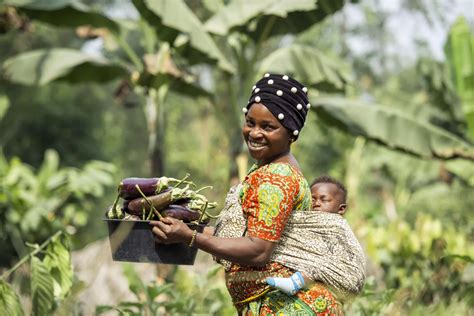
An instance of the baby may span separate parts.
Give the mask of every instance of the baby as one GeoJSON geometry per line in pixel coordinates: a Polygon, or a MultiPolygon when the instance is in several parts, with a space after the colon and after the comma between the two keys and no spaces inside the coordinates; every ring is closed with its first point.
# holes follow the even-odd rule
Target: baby
{"type": "Polygon", "coordinates": [[[344,297],[356,295],[361,292],[365,276],[365,261],[363,251],[348,224],[342,216],[346,210],[346,189],[342,183],[328,176],[324,176],[316,179],[311,185],[312,204],[313,212],[308,212],[306,222],[315,224],[300,228],[298,234],[301,238],[302,247],[313,253],[307,258],[299,258],[298,271],[288,278],[278,278],[270,277],[265,280],[269,285],[291,295],[302,289],[309,288],[315,282],[322,282],[328,285],[334,291],[336,295],[344,297]]]}

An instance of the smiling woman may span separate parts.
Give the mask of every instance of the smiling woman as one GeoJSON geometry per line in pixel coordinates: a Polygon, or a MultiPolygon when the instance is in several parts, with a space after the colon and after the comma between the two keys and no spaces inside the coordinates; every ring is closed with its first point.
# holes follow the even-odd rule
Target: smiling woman
{"type": "Polygon", "coordinates": [[[296,141],[305,121],[307,112],[310,107],[307,95],[307,88],[287,75],[266,74],[254,87],[247,106],[243,110],[246,119],[242,131],[251,156],[256,160],[243,182],[229,191],[224,208],[213,235],[209,230],[202,233],[190,230],[185,224],[172,218],[165,218],[151,223],[158,243],[170,243],[183,242],[212,254],[225,268],[227,288],[240,315],[337,315],[340,311],[338,305],[331,292],[321,283],[316,283],[308,289],[302,290],[291,296],[271,288],[266,282],[267,277],[288,277],[296,272],[275,259],[275,251],[282,247],[281,237],[286,228],[287,221],[311,208],[311,193],[307,182],[301,172],[297,161],[291,152],[291,143],[296,141]]]}
{"type": "Polygon", "coordinates": [[[289,154],[292,140],[288,131],[273,115],[262,103],[256,103],[251,107],[250,111],[248,111],[243,129],[244,138],[250,153],[253,158],[256,159],[259,165],[264,165],[276,160],[278,158],[289,154]]]}

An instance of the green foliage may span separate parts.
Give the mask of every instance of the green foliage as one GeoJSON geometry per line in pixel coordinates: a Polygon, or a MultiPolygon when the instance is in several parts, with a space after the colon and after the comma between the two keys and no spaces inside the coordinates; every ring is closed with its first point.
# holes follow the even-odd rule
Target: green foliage
{"type": "Polygon", "coordinates": [[[474,54],[474,35],[470,28],[468,23],[464,17],[459,17],[452,26],[447,40],[445,46],[445,50],[447,57],[447,64],[450,68],[451,72],[451,76],[458,95],[462,102],[462,109],[465,115],[469,130],[469,135],[473,141],[474,139],[474,54]]]}
{"type": "Polygon", "coordinates": [[[31,293],[31,315],[48,315],[55,311],[69,294],[73,283],[73,271],[69,249],[69,242],[67,237],[58,231],[41,245],[31,245],[35,249],[19,261],[14,267],[7,271],[1,276],[0,283],[0,309],[10,315],[23,315],[24,311],[21,306],[17,295],[5,280],[9,275],[13,273],[30,258],[30,265],[31,273],[30,277],[31,293]]]}
{"type": "Polygon", "coordinates": [[[44,315],[48,313],[51,308],[53,304],[53,281],[50,275],[48,270],[41,260],[35,257],[32,257],[31,262],[31,282],[32,302],[33,308],[32,315],[44,315]]]}
{"type": "Polygon", "coordinates": [[[97,28],[100,27],[105,27],[114,31],[118,31],[118,28],[115,22],[104,15],[93,11],[87,6],[77,1],[65,0],[43,1],[5,0],[4,4],[8,6],[13,6],[19,8],[19,9],[35,19],[55,25],[60,26],[80,26],[86,24],[97,28]]]}
{"type": "Polygon", "coordinates": [[[135,302],[125,301],[116,306],[97,306],[96,311],[97,315],[113,310],[117,311],[122,315],[154,315],[158,314],[163,315],[188,315],[195,314],[218,315],[235,315],[235,309],[231,304],[230,299],[221,278],[222,267],[216,265],[210,269],[208,273],[204,274],[199,274],[187,271],[183,269],[178,269],[173,279],[172,283],[158,284],[154,281],[149,284],[144,284],[134,270],[132,265],[124,264],[124,273],[128,280],[130,289],[137,299],[135,302]]]}
{"type": "Polygon", "coordinates": [[[355,135],[359,135],[383,144],[390,148],[400,150],[426,158],[452,159],[459,157],[470,160],[474,160],[474,147],[463,139],[427,122],[417,120],[403,113],[386,106],[381,106],[339,98],[320,98],[316,100],[315,110],[326,123],[355,135]]]}
{"type": "Polygon", "coordinates": [[[2,95],[0,95],[0,122],[7,111],[9,106],[9,100],[6,96],[2,95]]]}
{"type": "Polygon", "coordinates": [[[7,60],[3,64],[3,69],[5,77],[12,82],[28,85],[41,85],[46,84],[57,79],[65,80],[74,83],[87,81],[88,82],[95,81],[102,82],[109,81],[127,74],[127,70],[122,66],[115,64],[115,65],[104,59],[91,56],[82,52],[76,50],[64,48],[58,48],[54,49],[43,49],[31,51],[17,55],[7,60]],[[33,75],[31,72],[32,69],[36,69],[33,75]]]}
{"type": "Polygon", "coordinates": [[[24,312],[20,302],[18,296],[11,287],[10,285],[3,280],[0,279],[0,309],[7,315],[16,315],[14,316],[24,315],[24,312]]]}
{"type": "Polygon", "coordinates": [[[474,247],[466,237],[457,233],[458,229],[453,225],[444,223],[430,216],[419,213],[413,226],[402,219],[387,223],[382,226],[369,226],[360,234],[365,245],[370,264],[382,267],[383,279],[369,279],[363,295],[350,304],[350,308],[365,314],[370,314],[376,311],[404,313],[416,310],[429,310],[431,305],[448,306],[451,310],[456,307],[465,308],[473,308],[471,280],[474,276],[472,272],[473,260],[470,256],[474,251],[474,247]],[[424,307],[417,306],[421,303],[424,307]]]}
{"type": "MultiPolygon", "coordinates": [[[[352,80],[349,73],[349,67],[345,67],[344,63],[336,58],[322,52],[313,46],[295,44],[288,47],[279,48],[262,60],[259,71],[261,73],[269,71],[277,73],[281,73],[298,74],[298,80],[305,83],[307,85],[311,85],[325,91],[343,91],[352,80]]],[[[318,95],[314,90],[312,95],[318,95]]]]}
{"type": "Polygon", "coordinates": [[[180,41],[180,45],[187,43],[191,47],[201,53],[206,55],[210,58],[217,61],[217,65],[227,72],[234,73],[234,68],[218,48],[210,34],[206,32],[202,23],[182,0],[178,0],[172,2],[164,0],[134,0],[134,3],[151,25],[157,28],[159,37],[161,30],[161,25],[187,35],[180,41]],[[150,10],[153,14],[147,14],[150,10]]]}
{"type": "Polygon", "coordinates": [[[59,163],[59,155],[53,150],[48,150],[45,154],[45,158],[40,168],[36,171],[28,165],[21,162],[19,158],[13,158],[8,162],[2,153],[0,157],[0,175],[3,179],[0,185],[0,206],[2,219],[0,228],[2,241],[2,252],[0,261],[4,266],[12,257],[14,248],[19,256],[25,255],[24,242],[37,242],[45,239],[55,231],[69,226],[78,227],[86,225],[93,200],[103,195],[105,186],[113,184],[112,173],[114,169],[112,165],[98,161],[92,161],[86,164],[82,170],[69,167],[60,168],[59,163]]]}

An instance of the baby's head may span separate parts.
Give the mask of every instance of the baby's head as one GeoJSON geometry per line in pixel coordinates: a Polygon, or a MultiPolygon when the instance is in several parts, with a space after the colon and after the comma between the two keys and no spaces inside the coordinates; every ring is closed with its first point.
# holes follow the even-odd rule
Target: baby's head
{"type": "Polygon", "coordinates": [[[321,176],[312,182],[311,187],[312,202],[312,206],[313,210],[341,214],[339,215],[344,215],[346,208],[346,199],[347,193],[346,189],[343,184],[336,180],[328,176],[321,176]]]}

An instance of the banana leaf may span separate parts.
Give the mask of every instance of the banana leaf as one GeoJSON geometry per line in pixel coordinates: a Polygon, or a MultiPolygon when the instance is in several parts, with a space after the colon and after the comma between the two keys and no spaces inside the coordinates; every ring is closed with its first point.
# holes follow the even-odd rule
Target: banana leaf
{"type": "Polygon", "coordinates": [[[106,28],[114,32],[118,32],[120,27],[111,19],[101,13],[92,11],[88,6],[76,0],[7,0],[2,4],[15,7],[20,11],[24,13],[31,18],[54,25],[59,26],[75,27],[85,25],[89,25],[95,28],[106,28]]]}
{"type": "MultiPolygon", "coordinates": [[[[183,35],[181,39],[185,38],[184,42],[190,47],[196,52],[206,57],[211,60],[217,61],[217,65],[222,69],[230,73],[235,71],[234,67],[225,57],[218,47],[209,33],[205,30],[204,26],[197,17],[182,0],[132,0],[135,6],[142,16],[147,20],[150,25],[154,26],[160,39],[170,42],[174,42],[178,37],[178,35],[183,35]]],[[[192,55],[192,53],[186,55],[192,55]]]]}
{"type": "Polygon", "coordinates": [[[474,160],[474,146],[465,140],[461,138],[427,122],[422,121],[391,108],[374,104],[370,104],[339,98],[331,98],[321,98],[312,101],[313,108],[324,123],[354,135],[361,136],[379,143],[387,147],[427,159],[438,159],[445,160],[459,158],[474,160]]]}
{"type": "Polygon", "coordinates": [[[347,65],[333,57],[326,55],[317,49],[313,47],[294,44],[288,47],[281,48],[275,51],[262,60],[259,73],[272,72],[286,74],[298,74],[298,79],[307,85],[311,85],[328,92],[339,91],[344,90],[347,83],[351,81],[349,69],[347,65]]]}
{"type": "Polygon", "coordinates": [[[342,8],[344,4],[344,0],[301,0],[297,1],[275,0],[262,0],[256,1],[234,0],[220,10],[205,23],[205,26],[208,31],[218,35],[224,36],[234,30],[245,33],[249,33],[255,39],[271,30],[270,36],[293,33],[298,33],[305,30],[324,19],[327,16],[337,11],[342,8]]]}
{"type": "Polygon", "coordinates": [[[474,35],[470,29],[469,25],[464,17],[460,17],[455,22],[451,28],[447,41],[445,45],[446,59],[451,71],[452,77],[457,93],[460,98],[462,103],[462,107],[469,129],[469,135],[474,141],[474,35]]]}
{"type": "Polygon", "coordinates": [[[4,76],[10,81],[26,85],[42,85],[57,80],[63,80],[74,83],[87,81],[98,82],[108,81],[125,75],[129,72],[122,66],[117,64],[113,64],[106,60],[98,57],[91,56],[77,50],[65,48],[56,48],[54,49],[41,49],[19,54],[12,57],[6,60],[3,65],[4,76]]]}

